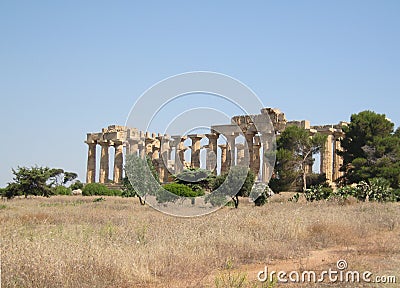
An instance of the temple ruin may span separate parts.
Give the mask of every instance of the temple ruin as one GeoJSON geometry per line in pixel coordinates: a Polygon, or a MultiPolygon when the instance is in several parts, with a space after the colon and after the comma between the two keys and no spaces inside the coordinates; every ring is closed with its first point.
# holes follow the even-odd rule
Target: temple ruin
{"type": "MultiPolygon", "coordinates": [[[[278,135],[288,126],[295,125],[309,131],[310,138],[317,132],[327,135],[326,143],[320,153],[320,173],[325,173],[329,182],[333,182],[343,174],[339,170],[344,160],[335,152],[341,150],[340,139],[344,136],[343,127],[348,124],[344,121],[334,125],[311,126],[309,121],[305,120],[299,121],[287,121],[284,113],[277,109],[263,108],[259,115],[233,116],[232,123],[225,125],[215,125],[210,127],[209,133],[202,134],[176,135],[171,136],[158,134],[123,126],[112,125],[97,133],[88,133],[85,142],[88,146],[87,170],[86,183],[92,183],[96,182],[121,184],[124,173],[124,159],[127,154],[135,154],[143,157],[147,156],[152,159],[159,175],[160,182],[164,183],[170,181],[169,175],[179,173],[185,168],[204,168],[218,174],[228,171],[231,165],[243,165],[246,158],[248,167],[256,174],[259,182],[268,182],[273,171],[268,165],[263,153],[270,144],[271,134],[278,135]],[[260,131],[255,123],[257,116],[269,116],[272,126],[266,126],[260,131]],[[110,162],[112,162],[113,169],[112,178],[110,180],[110,162]],[[114,149],[113,157],[110,161],[110,147],[114,149]],[[205,157],[200,157],[201,151],[205,150],[205,157]],[[209,140],[207,144],[201,144],[203,139],[209,140]],[[96,157],[100,149],[100,158],[96,157]],[[191,145],[184,145],[190,141],[191,145]],[[188,149],[191,153],[185,153],[188,149]],[[99,172],[97,177],[97,167],[99,172]]],[[[305,169],[309,173],[313,172],[312,163],[305,169]]]]}

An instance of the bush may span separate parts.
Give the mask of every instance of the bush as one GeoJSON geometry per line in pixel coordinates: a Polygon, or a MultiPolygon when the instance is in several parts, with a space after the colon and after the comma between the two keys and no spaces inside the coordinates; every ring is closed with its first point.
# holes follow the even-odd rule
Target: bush
{"type": "Polygon", "coordinates": [[[82,190],[84,186],[83,183],[78,180],[77,181],[70,185],[70,189],[73,190],[81,189],[82,190]]]}
{"type": "Polygon", "coordinates": [[[333,189],[330,187],[325,187],[321,185],[317,185],[319,186],[314,186],[304,192],[304,195],[307,201],[311,202],[315,201],[326,200],[330,198],[333,194],[333,189]]]}
{"type": "Polygon", "coordinates": [[[179,197],[196,197],[205,195],[203,190],[195,191],[194,191],[189,187],[183,184],[173,183],[170,183],[162,185],[163,188],[169,192],[163,191],[159,191],[159,193],[157,193],[157,201],[161,203],[169,202],[173,202],[179,199],[179,197]]]}
{"type": "Polygon", "coordinates": [[[173,183],[167,183],[169,184],[164,184],[162,187],[166,190],[178,196],[185,197],[196,197],[205,195],[203,190],[194,191],[189,187],[183,184],[173,183]]]}
{"type": "Polygon", "coordinates": [[[369,180],[369,183],[362,181],[357,185],[355,197],[362,201],[376,201],[380,202],[393,201],[395,197],[394,195],[394,191],[390,186],[390,182],[383,178],[374,178],[369,180]]]}
{"type": "Polygon", "coordinates": [[[56,186],[55,188],[54,186],[53,194],[56,195],[71,195],[72,191],[71,189],[63,186],[56,186]]]}
{"type": "Polygon", "coordinates": [[[211,183],[215,177],[215,175],[210,171],[202,169],[194,168],[189,168],[191,169],[186,169],[182,171],[182,172],[178,174],[173,176],[175,182],[179,184],[184,184],[189,187],[194,191],[204,190],[204,189],[208,190],[211,189],[211,183]]]}
{"type": "Polygon", "coordinates": [[[115,193],[109,189],[104,185],[99,183],[89,183],[85,185],[82,190],[82,195],[85,196],[89,196],[96,195],[103,196],[101,195],[107,196],[111,195],[111,196],[115,193]]]}
{"type": "Polygon", "coordinates": [[[274,195],[274,193],[269,186],[265,183],[255,183],[252,188],[251,192],[249,196],[253,201],[255,204],[255,206],[262,206],[266,204],[269,197],[273,195],[274,195]]]}
{"type": "Polygon", "coordinates": [[[358,188],[347,185],[348,186],[341,187],[336,190],[334,194],[335,197],[346,199],[349,197],[353,197],[358,198],[356,197],[357,193],[357,189],[358,188]]]}
{"type": "Polygon", "coordinates": [[[397,189],[393,191],[392,196],[392,201],[396,202],[400,202],[400,189],[397,189]]]}
{"type": "Polygon", "coordinates": [[[8,199],[11,199],[17,196],[21,196],[22,195],[22,191],[20,189],[20,185],[16,183],[9,183],[7,187],[5,188],[3,188],[2,195],[0,196],[5,197],[8,199]]]}

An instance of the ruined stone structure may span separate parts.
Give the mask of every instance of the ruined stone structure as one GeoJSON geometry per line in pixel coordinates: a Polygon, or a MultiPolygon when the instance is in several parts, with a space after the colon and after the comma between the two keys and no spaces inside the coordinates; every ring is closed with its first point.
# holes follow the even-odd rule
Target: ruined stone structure
{"type": "MultiPolygon", "coordinates": [[[[230,166],[239,165],[247,165],[256,174],[260,182],[268,182],[273,172],[264,153],[273,142],[274,137],[290,125],[295,125],[309,131],[311,137],[317,132],[327,135],[327,140],[320,154],[320,172],[326,174],[327,179],[331,182],[342,176],[339,170],[342,164],[342,158],[335,152],[341,149],[340,140],[344,135],[342,127],[348,124],[343,121],[336,125],[310,126],[310,122],[306,120],[300,121],[287,121],[284,114],[277,109],[263,108],[259,115],[233,116],[232,123],[225,125],[215,125],[210,128],[210,132],[206,134],[191,134],[186,136],[176,135],[162,135],[123,126],[112,125],[98,133],[88,133],[85,142],[88,146],[87,172],[86,183],[96,182],[97,155],[97,145],[101,146],[100,150],[98,182],[103,183],[121,183],[123,176],[124,154],[135,154],[143,157],[147,156],[151,158],[158,172],[161,182],[168,182],[171,174],[179,173],[185,168],[200,168],[202,162],[200,151],[205,148],[206,153],[205,162],[202,166],[216,174],[228,171],[230,166]],[[112,179],[110,179],[110,147],[114,148],[113,172],[112,179]],[[190,149],[190,159],[185,159],[185,152],[190,149]],[[208,144],[202,146],[201,139],[208,139],[208,144]],[[191,145],[187,147],[185,143],[190,138],[191,145]],[[265,120],[267,114],[271,122],[265,120]]],[[[306,170],[312,174],[312,163],[306,170]]]]}

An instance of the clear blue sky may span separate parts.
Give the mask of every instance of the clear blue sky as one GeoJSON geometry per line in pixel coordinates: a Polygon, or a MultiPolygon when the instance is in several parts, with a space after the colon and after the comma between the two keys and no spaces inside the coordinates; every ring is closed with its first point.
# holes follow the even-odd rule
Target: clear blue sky
{"type": "Polygon", "coordinates": [[[132,103],[151,85],[171,75],[194,70],[210,70],[230,75],[244,82],[256,92],[266,106],[280,108],[290,120],[309,119],[312,124],[330,124],[349,119],[351,114],[367,109],[386,114],[398,126],[400,122],[400,1],[361,1],[0,1],[0,116],[2,128],[0,146],[0,188],[12,179],[11,168],[16,166],[45,165],[78,172],[81,180],[85,179],[87,146],[83,143],[86,132],[95,132],[111,124],[124,124],[132,103]]]}

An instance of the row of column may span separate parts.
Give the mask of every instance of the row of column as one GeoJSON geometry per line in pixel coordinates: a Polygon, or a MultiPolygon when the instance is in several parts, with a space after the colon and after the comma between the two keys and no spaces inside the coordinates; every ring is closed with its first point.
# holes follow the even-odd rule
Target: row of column
{"type": "Polygon", "coordinates": [[[100,183],[104,183],[108,182],[109,178],[109,147],[113,146],[115,150],[114,157],[113,182],[116,183],[121,183],[123,174],[123,142],[118,140],[114,141],[109,141],[105,140],[103,141],[94,141],[90,142],[86,141],[88,145],[87,175],[86,179],[86,183],[94,183],[96,178],[96,151],[97,145],[101,146],[100,166],[99,181],[100,183]]]}
{"type": "Polygon", "coordinates": [[[262,168],[263,181],[268,181],[267,176],[269,174],[267,162],[260,167],[260,156],[261,140],[260,136],[255,133],[249,133],[245,134],[245,140],[247,145],[240,143],[236,144],[236,139],[240,133],[232,133],[224,135],[227,140],[227,144],[222,144],[218,145],[218,141],[220,134],[215,132],[207,134],[194,134],[186,136],[173,136],[145,133],[140,133],[140,137],[127,139],[126,141],[118,140],[101,140],[85,141],[88,145],[87,175],[86,182],[91,183],[95,182],[96,176],[96,149],[97,145],[101,146],[99,181],[101,183],[105,183],[109,181],[109,148],[114,147],[115,151],[114,156],[113,183],[121,183],[123,175],[123,148],[125,144],[127,154],[136,154],[143,158],[146,156],[150,157],[153,161],[160,177],[160,182],[168,182],[169,170],[174,167],[172,172],[176,174],[180,172],[184,169],[184,153],[189,147],[191,150],[190,168],[200,168],[200,152],[202,148],[206,148],[206,169],[211,171],[217,175],[217,151],[219,146],[221,150],[221,173],[227,172],[230,166],[237,165],[245,165],[245,158],[249,159],[248,164],[251,169],[257,176],[262,168]],[[201,140],[206,137],[208,140],[208,145],[201,147],[201,140]],[[191,140],[191,146],[187,147],[183,144],[189,137],[191,140]],[[172,151],[174,151],[174,161],[172,161],[172,151]],[[237,152],[235,155],[235,147],[237,152]]]}

